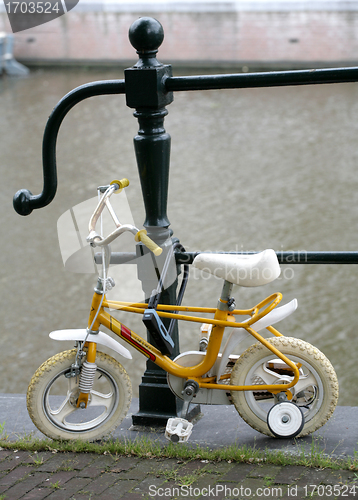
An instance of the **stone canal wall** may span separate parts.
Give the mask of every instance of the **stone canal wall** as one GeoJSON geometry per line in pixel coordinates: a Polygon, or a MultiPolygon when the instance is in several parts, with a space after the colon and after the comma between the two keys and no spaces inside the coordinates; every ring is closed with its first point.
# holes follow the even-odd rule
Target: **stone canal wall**
{"type": "MultiPolygon", "coordinates": [[[[132,65],[137,58],[128,40],[128,29],[132,22],[139,17],[147,15],[157,18],[164,26],[165,38],[157,57],[163,62],[169,62],[176,66],[226,66],[246,70],[263,67],[290,68],[300,67],[355,66],[358,61],[358,2],[341,0],[316,0],[306,1],[284,0],[235,0],[231,1],[209,0],[169,0],[165,1],[127,0],[80,0],[76,7],[65,15],[46,24],[15,34],[14,56],[26,64],[52,63],[59,64],[113,64],[132,65]]],[[[0,3],[0,31],[11,32],[3,2],[0,3]]]]}

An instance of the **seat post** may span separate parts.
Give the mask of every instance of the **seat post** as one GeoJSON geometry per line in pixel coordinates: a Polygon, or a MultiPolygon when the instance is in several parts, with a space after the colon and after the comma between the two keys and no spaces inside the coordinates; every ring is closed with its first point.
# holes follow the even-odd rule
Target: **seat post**
{"type": "Polygon", "coordinates": [[[232,287],[233,289],[233,285],[230,281],[224,280],[223,288],[222,289],[221,296],[218,302],[218,309],[223,310],[228,310],[228,306],[227,304],[231,297],[232,287]]]}

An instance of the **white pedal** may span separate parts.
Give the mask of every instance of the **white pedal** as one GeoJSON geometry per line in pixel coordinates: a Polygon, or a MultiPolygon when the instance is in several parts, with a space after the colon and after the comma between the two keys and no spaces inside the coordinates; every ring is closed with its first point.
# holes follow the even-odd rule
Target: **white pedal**
{"type": "Polygon", "coordinates": [[[165,437],[175,443],[180,442],[187,442],[191,434],[193,426],[194,425],[187,420],[182,418],[169,418],[167,422],[165,433],[165,437]]]}

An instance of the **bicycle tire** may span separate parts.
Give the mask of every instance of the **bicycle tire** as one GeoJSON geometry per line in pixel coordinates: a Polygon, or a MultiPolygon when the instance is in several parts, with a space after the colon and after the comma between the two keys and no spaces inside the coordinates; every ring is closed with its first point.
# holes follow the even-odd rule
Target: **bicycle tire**
{"type": "MultiPolygon", "coordinates": [[[[299,381],[291,390],[293,394],[292,401],[300,406],[303,411],[305,419],[305,424],[298,437],[303,437],[315,431],[324,425],[332,415],[338,401],[339,390],[337,377],[332,365],[323,353],[310,344],[299,339],[288,337],[275,337],[267,340],[277,349],[295,363],[301,363],[299,381]]],[[[248,385],[260,383],[287,383],[294,378],[291,369],[280,360],[261,343],[256,343],[247,349],[238,359],[232,371],[231,378],[231,385],[248,385]],[[270,369],[274,364],[274,360],[280,369],[270,369]]],[[[277,397],[266,391],[231,391],[232,400],[240,416],[253,428],[263,434],[273,436],[267,424],[267,414],[271,407],[278,402],[277,397]]]]}
{"type": "Polygon", "coordinates": [[[27,406],[28,412],[35,426],[44,434],[52,439],[93,441],[111,433],[121,422],[125,418],[130,406],[132,393],[131,382],[124,368],[112,357],[99,351],[96,355],[96,375],[92,390],[89,394],[89,401],[86,409],[76,408],[76,402],[79,392],[78,386],[79,375],[70,378],[71,366],[75,361],[77,349],[59,353],[50,358],[39,367],[31,379],[27,393],[27,406]]]}

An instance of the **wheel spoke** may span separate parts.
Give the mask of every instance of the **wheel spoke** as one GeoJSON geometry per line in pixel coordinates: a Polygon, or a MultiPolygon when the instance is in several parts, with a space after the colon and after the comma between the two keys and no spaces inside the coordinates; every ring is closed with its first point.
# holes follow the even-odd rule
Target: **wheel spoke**
{"type": "Polygon", "coordinates": [[[76,408],[71,405],[70,400],[70,395],[67,395],[66,399],[63,402],[60,407],[56,410],[50,408],[49,411],[51,415],[55,417],[55,419],[61,422],[64,422],[67,416],[76,411],[76,408]]]}
{"type": "Polygon", "coordinates": [[[300,378],[296,385],[294,387],[296,394],[306,390],[308,388],[314,386],[312,387],[317,387],[317,381],[313,374],[310,372],[308,375],[304,376],[300,376],[300,378]]]}
{"type": "Polygon", "coordinates": [[[270,385],[275,384],[280,378],[281,380],[281,375],[280,375],[273,371],[267,368],[266,369],[264,364],[258,366],[255,371],[254,374],[254,378],[258,377],[263,380],[263,381],[266,385],[270,385]]]}
{"type": "Polygon", "coordinates": [[[112,404],[113,392],[107,393],[109,394],[104,394],[97,391],[92,390],[91,393],[91,400],[89,404],[89,406],[93,407],[94,406],[105,406],[107,410],[108,409],[109,409],[112,404]]]}
{"type": "Polygon", "coordinates": [[[70,400],[72,392],[77,388],[78,384],[78,377],[67,377],[67,394],[65,398],[59,407],[60,408],[54,409],[51,405],[49,399],[50,396],[47,397],[47,404],[49,409],[49,413],[55,417],[57,421],[64,423],[67,416],[76,411],[76,408],[72,405],[70,400]]]}

